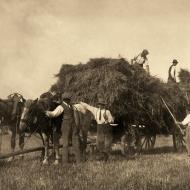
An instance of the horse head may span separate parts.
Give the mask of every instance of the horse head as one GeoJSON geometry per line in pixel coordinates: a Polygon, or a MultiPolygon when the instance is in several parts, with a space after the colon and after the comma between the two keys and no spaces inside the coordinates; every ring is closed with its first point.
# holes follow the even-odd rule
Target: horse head
{"type": "Polygon", "coordinates": [[[29,99],[25,101],[24,106],[21,117],[20,124],[19,128],[22,130],[26,129],[28,126],[29,128],[33,125],[36,124],[37,120],[36,113],[36,107],[38,100],[39,99],[33,100],[29,99]]]}
{"type": "Polygon", "coordinates": [[[8,100],[12,101],[13,103],[11,116],[11,120],[14,120],[19,111],[23,104],[24,104],[25,100],[21,94],[17,93],[12,93],[14,94],[10,94],[8,97],[8,100]]]}
{"type": "Polygon", "coordinates": [[[51,106],[52,101],[55,99],[53,94],[50,92],[46,92],[40,95],[39,103],[40,103],[43,108],[44,106],[44,109],[49,110],[51,106]]]}

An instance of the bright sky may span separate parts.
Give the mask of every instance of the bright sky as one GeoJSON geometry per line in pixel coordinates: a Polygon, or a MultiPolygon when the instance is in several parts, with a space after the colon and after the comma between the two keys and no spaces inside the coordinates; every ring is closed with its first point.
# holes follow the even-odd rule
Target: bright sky
{"type": "Polygon", "coordinates": [[[190,50],[190,0],[119,0],[115,1],[107,0],[25,0],[0,0],[0,97],[4,98],[9,94],[16,91],[23,94],[27,98],[36,98],[42,93],[48,90],[55,81],[54,74],[58,73],[62,63],[75,64],[81,62],[85,63],[89,58],[100,57],[116,57],[120,54],[128,59],[132,58],[145,48],[149,50],[150,54],[148,58],[152,75],[156,75],[165,80],[167,77],[167,70],[174,58],[178,59],[182,68],[190,68],[188,51],[190,50]]]}

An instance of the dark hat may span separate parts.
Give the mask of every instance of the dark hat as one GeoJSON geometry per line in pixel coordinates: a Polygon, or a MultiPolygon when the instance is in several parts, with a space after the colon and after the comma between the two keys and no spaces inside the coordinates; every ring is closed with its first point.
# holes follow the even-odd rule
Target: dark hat
{"type": "Polygon", "coordinates": [[[172,63],[176,63],[177,65],[178,61],[175,59],[174,58],[172,63]]]}
{"type": "Polygon", "coordinates": [[[104,99],[103,98],[99,98],[98,101],[98,105],[106,105],[106,103],[104,99]]]}
{"type": "Polygon", "coordinates": [[[52,92],[46,92],[40,95],[40,99],[44,99],[48,98],[49,99],[53,97],[54,96],[50,93],[52,92]]]}
{"type": "Polygon", "coordinates": [[[66,92],[62,94],[62,100],[69,99],[70,101],[72,97],[70,93],[66,92]]]}
{"type": "Polygon", "coordinates": [[[146,49],[145,48],[142,52],[142,54],[144,54],[148,55],[149,53],[150,52],[146,49]]]}

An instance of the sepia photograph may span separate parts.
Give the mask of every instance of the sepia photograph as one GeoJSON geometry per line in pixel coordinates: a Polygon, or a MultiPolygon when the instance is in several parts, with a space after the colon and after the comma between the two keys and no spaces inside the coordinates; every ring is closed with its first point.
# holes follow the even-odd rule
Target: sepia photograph
{"type": "Polygon", "coordinates": [[[190,0],[40,0],[0,0],[0,190],[168,190],[186,190],[190,189],[190,55],[190,0]]]}

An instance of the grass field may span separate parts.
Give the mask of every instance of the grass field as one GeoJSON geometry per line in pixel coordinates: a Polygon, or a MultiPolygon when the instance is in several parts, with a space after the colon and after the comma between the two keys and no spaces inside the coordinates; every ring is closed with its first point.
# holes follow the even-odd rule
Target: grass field
{"type": "MultiPolygon", "coordinates": [[[[132,159],[121,156],[118,146],[113,148],[113,153],[109,161],[105,162],[93,161],[89,161],[79,164],[72,164],[55,166],[51,164],[48,166],[42,166],[40,162],[40,153],[32,153],[27,155],[23,161],[18,158],[14,161],[10,163],[6,161],[0,161],[0,190],[49,190],[70,189],[74,190],[85,189],[97,189],[99,190],[104,189],[108,190],[117,189],[132,189],[136,190],[141,189],[177,189],[175,190],[184,189],[190,189],[190,160],[185,153],[181,154],[174,153],[172,147],[171,137],[163,137],[161,136],[157,138],[156,146],[154,150],[148,154],[140,155],[132,159]]],[[[27,143],[27,146],[38,146],[40,141],[35,138],[31,138],[27,143]]],[[[7,135],[3,137],[4,146],[2,151],[8,151],[8,137],[7,135]]]]}

